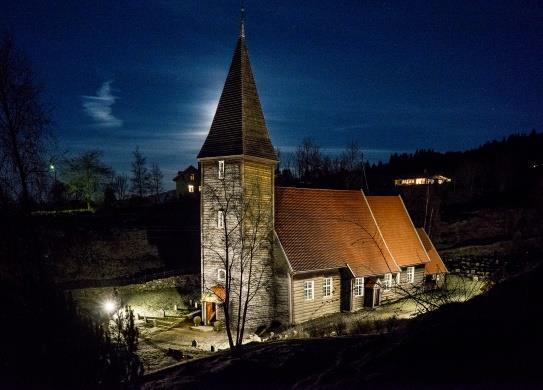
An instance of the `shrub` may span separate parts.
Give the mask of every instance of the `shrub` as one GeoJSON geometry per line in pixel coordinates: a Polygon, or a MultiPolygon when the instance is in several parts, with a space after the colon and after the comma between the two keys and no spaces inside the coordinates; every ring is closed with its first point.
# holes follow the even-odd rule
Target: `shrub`
{"type": "Polygon", "coordinates": [[[346,333],[347,326],[345,321],[342,319],[341,319],[337,321],[339,322],[334,323],[333,327],[335,331],[337,336],[345,335],[346,333]]]}
{"type": "Polygon", "coordinates": [[[386,328],[388,332],[392,332],[397,328],[399,320],[398,319],[395,315],[386,320],[386,328]]]}
{"type": "Polygon", "coordinates": [[[200,325],[202,321],[201,317],[199,316],[195,316],[193,319],[194,325],[196,326],[200,326],[200,325]]]}
{"type": "Polygon", "coordinates": [[[221,330],[222,326],[222,325],[221,321],[218,320],[214,322],[213,327],[214,325],[214,330],[218,332],[221,330]]]}
{"type": "Polygon", "coordinates": [[[373,329],[371,322],[367,320],[362,319],[355,322],[353,327],[354,333],[359,334],[365,334],[370,333],[373,329]]]}

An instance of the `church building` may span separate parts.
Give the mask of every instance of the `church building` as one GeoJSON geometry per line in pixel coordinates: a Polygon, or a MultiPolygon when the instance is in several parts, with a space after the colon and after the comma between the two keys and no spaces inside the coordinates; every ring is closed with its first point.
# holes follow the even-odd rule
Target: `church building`
{"type": "Polygon", "coordinates": [[[207,325],[228,316],[235,326],[235,318],[246,317],[247,329],[254,329],[274,321],[286,324],[296,324],[328,314],[372,308],[388,300],[396,299],[416,290],[428,279],[436,280],[436,274],[445,275],[447,269],[425,233],[415,228],[401,198],[397,196],[366,196],[362,191],[275,187],[274,176],[277,159],[265,121],[248,55],[243,21],[230,67],[210,130],[198,156],[201,176],[201,261],[202,319],[207,325]]]}

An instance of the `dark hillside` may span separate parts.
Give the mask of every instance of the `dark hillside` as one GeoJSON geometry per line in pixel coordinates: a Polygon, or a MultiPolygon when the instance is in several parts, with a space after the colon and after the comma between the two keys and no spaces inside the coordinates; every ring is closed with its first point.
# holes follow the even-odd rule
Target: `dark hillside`
{"type": "Polygon", "coordinates": [[[50,269],[55,279],[60,282],[68,282],[78,280],[94,280],[130,277],[177,270],[181,273],[194,273],[199,271],[200,258],[199,231],[199,201],[193,198],[167,203],[103,209],[93,213],[64,213],[36,215],[32,218],[45,249],[44,262],[50,269]]]}

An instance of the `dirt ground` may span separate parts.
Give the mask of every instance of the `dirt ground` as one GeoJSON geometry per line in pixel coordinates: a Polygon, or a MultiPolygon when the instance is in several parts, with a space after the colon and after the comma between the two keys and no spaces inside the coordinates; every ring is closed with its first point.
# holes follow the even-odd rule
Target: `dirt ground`
{"type": "Polygon", "coordinates": [[[213,331],[204,332],[191,329],[192,323],[187,320],[178,319],[170,324],[158,325],[151,328],[145,326],[141,319],[137,324],[140,330],[140,337],[138,350],[138,354],[142,360],[144,367],[146,373],[158,370],[173,365],[200,357],[210,355],[212,347],[215,351],[223,349],[227,349],[228,345],[226,334],[224,331],[217,332],[213,331]],[[178,355],[174,356],[168,352],[169,349],[175,350],[178,355]],[[181,351],[184,357],[181,357],[177,351],[181,351]],[[196,347],[192,346],[194,341],[196,341],[196,347]]]}

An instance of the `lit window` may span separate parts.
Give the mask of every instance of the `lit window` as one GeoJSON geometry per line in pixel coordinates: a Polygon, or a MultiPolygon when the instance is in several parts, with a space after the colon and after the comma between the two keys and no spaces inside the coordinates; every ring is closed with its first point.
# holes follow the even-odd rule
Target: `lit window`
{"type": "Polygon", "coordinates": [[[199,186],[198,189],[199,192],[201,192],[201,188],[203,187],[199,186]]]}
{"type": "Polygon", "coordinates": [[[195,180],[195,175],[194,174],[190,174],[190,180],[193,181],[195,180]]]}
{"type": "Polygon", "coordinates": [[[364,295],[364,278],[362,277],[358,277],[360,278],[355,278],[354,290],[354,294],[356,297],[360,297],[364,295]]]}
{"type": "Polygon", "coordinates": [[[392,284],[392,274],[390,273],[388,273],[384,275],[384,279],[383,286],[385,290],[389,290],[391,288],[392,284]]]}
{"type": "Polygon", "coordinates": [[[194,193],[194,185],[188,185],[188,192],[190,193],[194,193]]]}
{"type": "Polygon", "coordinates": [[[323,279],[323,297],[331,297],[332,295],[332,278],[330,277],[323,279]]]}
{"type": "Polygon", "coordinates": [[[224,160],[220,160],[219,162],[218,160],[218,177],[219,179],[223,179],[224,177],[224,160]]]}
{"type": "Polygon", "coordinates": [[[225,269],[218,269],[217,276],[217,280],[220,281],[225,281],[226,279],[226,273],[225,269]]]}
{"type": "Polygon", "coordinates": [[[407,267],[407,282],[409,283],[413,283],[414,281],[414,267],[407,267]]]}
{"type": "Polygon", "coordinates": [[[304,299],[307,300],[313,300],[314,298],[314,281],[312,280],[310,281],[304,281],[304,299]]]}
{"type": "Polygon", "coordinates": [[[223,228],[224,226],[224,212],[221,210],[219,210],[217,216],[217,227],[219,228],[223,228]]]}

